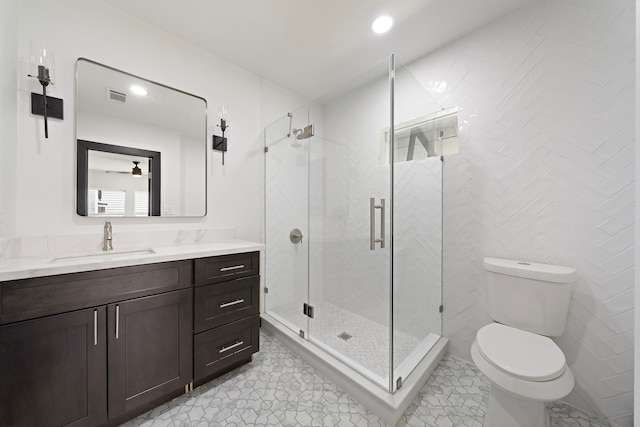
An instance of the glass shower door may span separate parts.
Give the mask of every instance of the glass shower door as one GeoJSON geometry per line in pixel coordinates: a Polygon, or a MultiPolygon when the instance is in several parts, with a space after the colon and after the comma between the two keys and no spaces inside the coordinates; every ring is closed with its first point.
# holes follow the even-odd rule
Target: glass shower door
{"type": "Polygon", "coordinates": [[[309,151],[309,207],[310,263],[309,268],[310,286],[309,303],[313,310],[313,316],[309,322],[309,339],[386,390],[390,390],[391,349],[391,290],[392,166],[387,160],[389,146],[382,141],[391,126],[391,96],[390,61],[384,61],[366,73],[310,104],[310,121],[314,126],[314,135],[305,140],[309,151]]]}
{"type": "Polygon", "coordinates": [[[308,123],[308,107],[303,107],[286,115],[265,128],[265,239],[266,245],[265,286],[267,290],[265,297],[265,311],[276,320],[296,333],[306,336],[308,328],[308,317],[303,315],[302,308],[308,301],[309,246],[308,213],[308,145],[303,143],[296,137],[308,123]]]}
{"type": "Polygon", "coordinates": [[[443,164],[457,149],[457,109],[439,102],[439,91],[447,82],[432,83],[435,88],[428,92],[405,66],[397,65],[395,74],[394,97],[394,214],[395,218],[394,239],[393,315],[394,319],[394,376],[397,384],[405,380],[439,339],[442,334],[442,204],[443,164]]]}

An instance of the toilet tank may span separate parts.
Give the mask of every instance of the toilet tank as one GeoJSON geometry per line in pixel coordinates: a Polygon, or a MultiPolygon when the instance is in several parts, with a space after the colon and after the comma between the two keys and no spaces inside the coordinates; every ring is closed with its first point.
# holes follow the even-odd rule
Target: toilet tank
{"type": "Polygon", "coordinates": [[[497,322],[520,329],[547,336],[559,336],[563,334],[565,329],[572,289],[572,284],[577,276],[575,268],[486,257],[483,264],[487,274],[487,287],[490,317],[497,322]]]}

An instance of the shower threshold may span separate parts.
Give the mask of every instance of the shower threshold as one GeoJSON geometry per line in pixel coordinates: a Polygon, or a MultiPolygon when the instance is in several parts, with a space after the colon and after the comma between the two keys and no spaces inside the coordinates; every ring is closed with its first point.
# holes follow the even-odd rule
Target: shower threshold
{"type": "Polygon", "coordinates": [[[277,338],[309,364],[313,366],[343,390],[349,394],[391,426],[395,426],[408,407],[415,398],[445,353],[448,341],[445,337],[439,337],[430,350],[418,364],[409,376],[403,379],[402,387],[393,394],[388,393],[381,386],[381,382],[376,380],[369,375],[363,375],[340,358],[331,354],[330,349],[324,349],[316,343],[310,342],[302,338],[284,325],[273,316],[265,313],[261,314],[263,330],[277,338]]]}

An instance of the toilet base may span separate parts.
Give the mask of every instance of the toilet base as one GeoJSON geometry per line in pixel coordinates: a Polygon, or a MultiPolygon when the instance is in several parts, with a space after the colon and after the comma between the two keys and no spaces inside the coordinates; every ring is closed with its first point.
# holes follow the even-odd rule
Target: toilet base
{"type": "Polygon", "coordinates": [[[490,389],[489,406],[484,425],[486,427],[546,427],[550,426],[549,418],[545,411],[544,402],[536,400],[524,399],[504,390],[492,383],[490,389]]]}

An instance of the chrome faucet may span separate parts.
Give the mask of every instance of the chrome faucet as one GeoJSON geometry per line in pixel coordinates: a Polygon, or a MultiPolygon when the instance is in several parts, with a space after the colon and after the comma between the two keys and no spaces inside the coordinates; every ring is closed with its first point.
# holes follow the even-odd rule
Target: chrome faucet
{"type": "Polygon", "coordinates": [[[112,241],[113,237],[112,236],[112,226],[110,222],[106,220],[104,227],[104,233],[103,250],[105,251],[109,250],[113,250],[112,241]]]}

